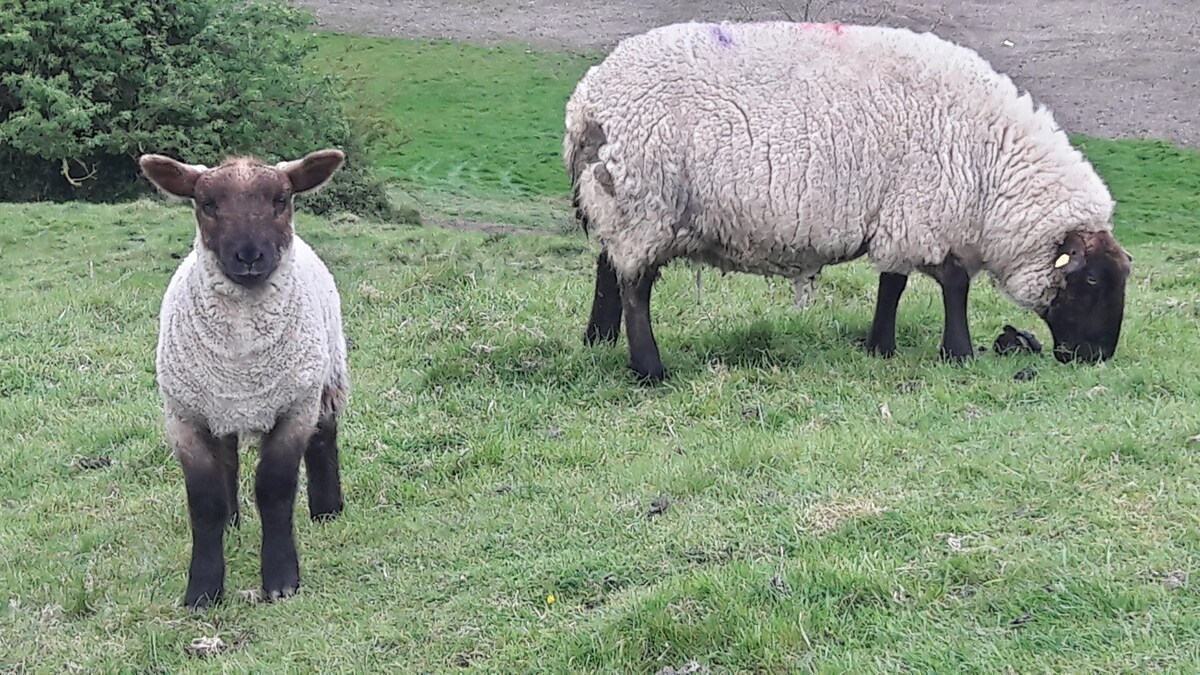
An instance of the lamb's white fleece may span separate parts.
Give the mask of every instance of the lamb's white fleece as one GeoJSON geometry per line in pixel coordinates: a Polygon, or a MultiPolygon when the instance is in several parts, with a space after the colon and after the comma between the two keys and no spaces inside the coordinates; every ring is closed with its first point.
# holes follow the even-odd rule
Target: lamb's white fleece
{"type": "Polygon", "coordinates": [[[197,240],[192,252],[184,259],[169,283],[160,312],[160,334],[157,349],[157,375],[167,414],[186,421],[203,421],[215,435],[266,433],[282,414],[295,415],[314,423],[320,418],[339,413],[346,404],[350,389],[346,344],[342,328],[339,296],[332,274],[308,244],[295,234],[266,288],[251,291],[232,282],[221,273],[215,256],[197,240]]]}
{"type": "Polygon", "coordinates": [[[675,24],[627,39],[582,78],[567,105],[564,155],[590,235],[606,249],[620,277],[631,281],[648,268],[681,257],[736,271],[801,279],[863,251],[879,271],[907,274],[956,254],[971,274],[987,269],[1011,298],[1026,309],[1045,309],[1065,280],[1053,266],[1057,248],[1069,230],[1111,230],[1114,203],[1107,187],[1046,111],[974,52],[933,35],[886,27],[765,22],[742,24],[675,24]]]}

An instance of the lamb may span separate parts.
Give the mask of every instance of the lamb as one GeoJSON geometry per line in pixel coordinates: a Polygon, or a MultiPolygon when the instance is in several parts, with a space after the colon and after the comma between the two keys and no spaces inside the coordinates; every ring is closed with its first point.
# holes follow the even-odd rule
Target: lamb
{"type": "Polygon", "coordinates": [[[1097,362],[1113,357],[1119,337],[1131,259],[1112,237],[1114,202],[1105,183],[1057,126],[1050,111],[1034,102],[975,52],[930,34],[889,27],[777,22],[705,24],[696,22],[664,26],[625,40],[579,81],[566,106],[563,154],[581,226],[599,246],[594,297],[585,342],[616,341],[624,313],[632,370],[646,382],[666,377],[650,321],[651,289],[661,267],[677,257],[735,272],[784,276],[792,280],[800,300],[820,269],[866,256],[880,274],[876,312],[866,346],[884,357],[895,352],[895,309],[911,272],[927,274],[941,283],[945,315],[942,354],[957,361],[973,354],[966,319],[967,292],[974,276],[985,270],[1016,305],[1039,314],[1052,331],[1057,360],[1097,362]]]}
{"type": "Polygon", "coordinates": [[[238,490],[239,441],[258,437],[261,457],[255,476],[255,499],[262,521],[261,576],[263,596],[272,601],[293,595],[300,585],[298,557],[293,534],[293,513],[301,458],[306,465],[309,512],[313,520],[333,519],[344,509],[338,454],[338,420],[348,402],[350,383],[339,296],[333,277],[316,253],[294,231],[294,196],[322,188],[343,164],[343,151],[329,148],[271,166],[251,157],[232,158],[215,168],[185,164],[160,154],[141,155],[140,170],[162,193],[193,201],[197,230],[193,248],[171,277],[162,302],[156,358],[157,382],[164,405],[167,439],[183,469],[192,535],[192,552],[184,605],[199,610],[223,599],[225,575],[223,540],[225,527],[239,525],[238,490]]]}

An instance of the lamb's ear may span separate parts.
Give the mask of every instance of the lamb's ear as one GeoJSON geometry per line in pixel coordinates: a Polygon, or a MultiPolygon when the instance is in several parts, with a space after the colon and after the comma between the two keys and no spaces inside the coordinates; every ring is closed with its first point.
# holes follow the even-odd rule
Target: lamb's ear
{"type": "Polygon", "coordinates": [[[335,149],[327,149],[311,153],[300,159],[277,163],[276,168],[286,173],[292,185],[295,195],[313,191],[325,185],[344,162],[345,156],[341,150],[335,149]]]}
{"type": "Polygon", "coordinates": [[[138,161],[141,171],[158,189],[167,194],[178,198],[189,199],[193,197],[196,181],[208,168],[203,165],[191,165],[185,164],[166,156],[154,154],[145,154],[140,157],[138,161]]]}
{"type": "Polygon", "coordinates": [[[1086,250],[1083,238],[1076,232],[1072,231],[1068,233],[1056,253],[1054,267],[1069,275],[1083,268],[1086,263],[1086,250]]]}

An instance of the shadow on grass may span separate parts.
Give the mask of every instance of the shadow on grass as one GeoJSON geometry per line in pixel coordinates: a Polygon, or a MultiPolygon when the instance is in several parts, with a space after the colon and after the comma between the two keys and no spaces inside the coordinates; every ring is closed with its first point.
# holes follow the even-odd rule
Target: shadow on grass
{"type": "MultiPolygon", "coordinates": [[[[448,345],[429,359],[423,382],[424,389],[490,383],[494,385],[535,385],[544,390],[577,393],[610,386],[629,386],[639,383],[628,366],[628,346],[624,335],[616,342],[586,347],[575,333],[547,338],[517,336],[484,352],[462,343],[448,345]]],[[[760,320],[741,327],[691,336],[677,334],[658,343],[672,382],[702,378],[713,364],[740,370],[780,369],[791,370],[811,367],[818,362],[871,359],[862,346],[867,328],[845,330],[829,324],[814,324],[797,320],[775,323],[760,320]]],[[[925,344],[929,339],[928,331],[914,325],[898,331],[898,351],[926,351],[937,348],[925,344]]]]}
{"type": "MultiPolygon", "coordinates": [[[[785,370],[811,366],[815,360],[868,358],[864,345],[869,328],[869,318],[856,326],[841,326],[814,323],[797,319],[775,323],[761,320],[733,329],[696,336],[692,344],[677,345],[678,352],[694,354],[701,362],[719,364],[733,368],[755,369],[777,367],[785,370]]],[[[898,351],[921,348],[927,337],[919,326],[899,327],[897,333],[898,351]]]]}

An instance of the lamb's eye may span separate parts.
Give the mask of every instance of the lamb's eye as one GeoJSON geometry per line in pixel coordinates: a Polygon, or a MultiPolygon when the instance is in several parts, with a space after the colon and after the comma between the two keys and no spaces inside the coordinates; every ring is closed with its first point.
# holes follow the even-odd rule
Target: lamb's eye
{"type": "Polygon", "coordinates": [[[1094,276],[1090,276],[1086,278],[1086,283],[1089,285],[1094,286],[1098,283],[1098,279],[1094,276]]]}
{"type": "Polygon", "coordinates": [[[284,209],[287,205],[287,200],[286,196],[280,196],[275,198],[274,202],[274,206],[278,209],[284,209]]]}
{"type": "Polygon", "coordinates": [[[216,209],[216,202],[211,199],[204,199],[201,203],[202,210],[207,214],[211,216],[215,215],[216,209]]]}

